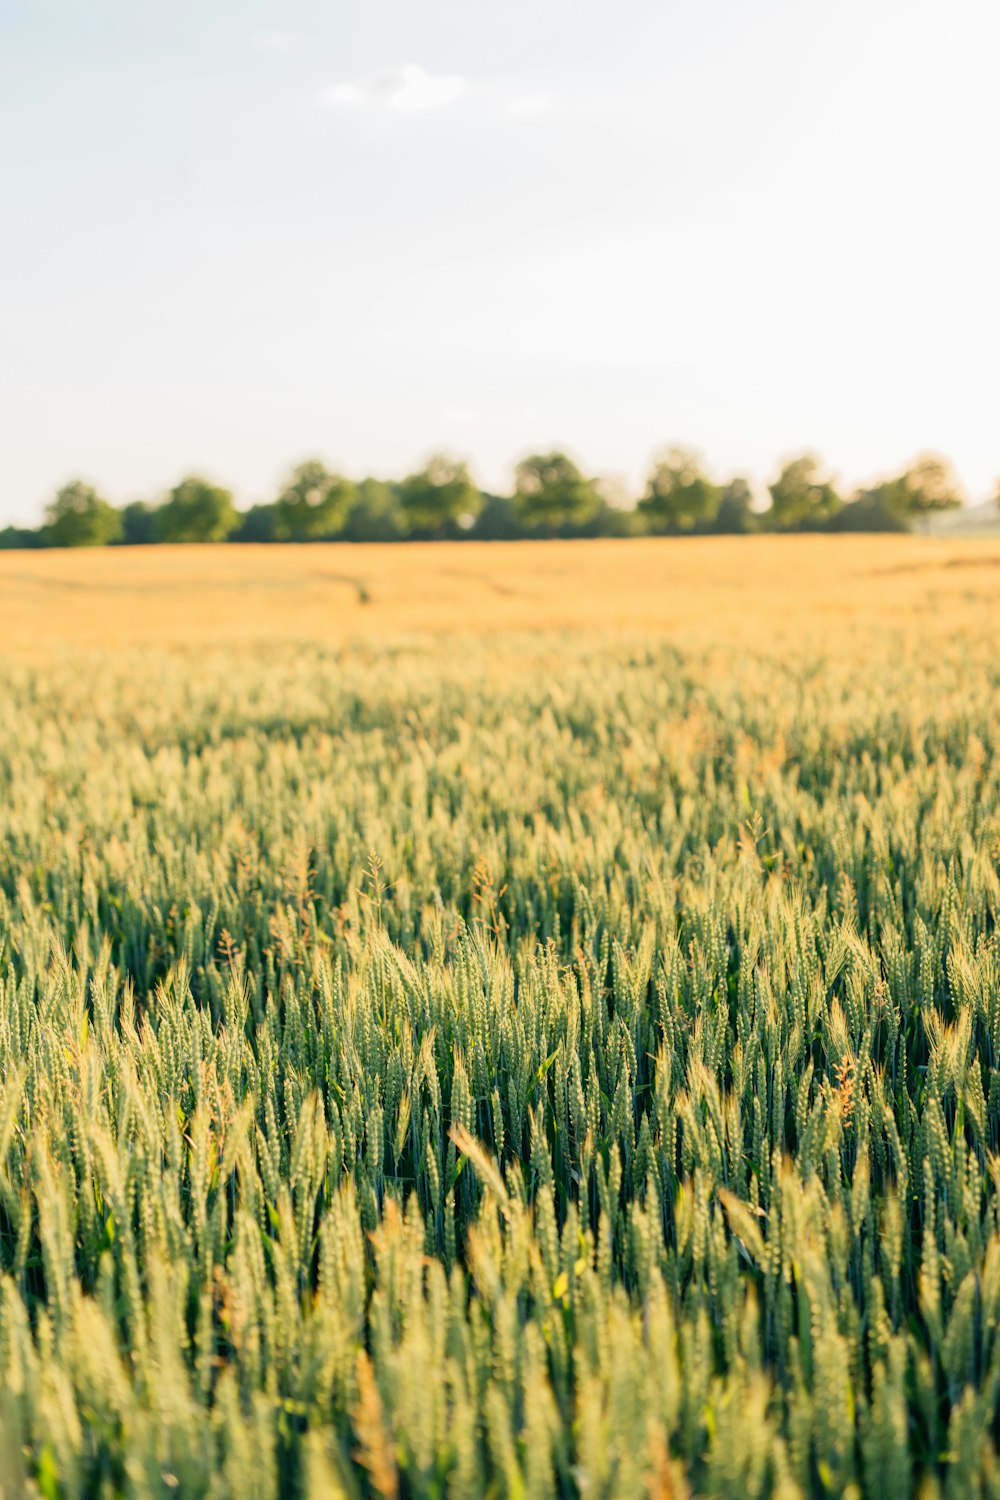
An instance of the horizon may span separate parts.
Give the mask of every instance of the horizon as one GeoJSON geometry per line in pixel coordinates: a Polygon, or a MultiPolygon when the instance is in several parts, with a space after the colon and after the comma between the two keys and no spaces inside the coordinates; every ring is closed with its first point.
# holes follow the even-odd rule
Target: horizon
{"type": "Polygon", "coordinates": [[[767,0],[750,15],[732,0],[699,7],[632,0],[613,17],[594,0],[516,0],[501,13],[448,1],[352,0],[331,13],[316,0],[172,7],[170,15],[136,14],[120,0],[79,11],[58,0],[0,20],[0,129],[24,146],[0,165],[2,287],[0,524],[35,525],[59,485],[79,474],[116,504],[159,497],[187,471],[230,485],[241,509],[271,498],[290,467],[313,453],[347,476],[403,476],[439,448],[467,458],[477,484],[503,494],[518,456],[555,447],[637,495],[654,453],[676,442],[699,450],[713,476],[747,475],[759,496],[786,457],[812,449],[849,492],[932,450],[952,461],[973,507],[995,495],[1000,449],[993,441],[1000,306],[992,263],[1000,206],[987,190],[1000,111],[991,74],[1000,39],[1000,13],[982,0],[958,0],[945,17],[927,0],[847,1],[834,15],[767,0]]]}
{"type": "MultiPolygon", "coordinates": [[[[911,456],[910,461],[868,476],[867,484],[843,485],[840,474],[812,449],[804,448],[797,454],[782,455],[774,473],[763,479],[737,468],[730,473],[720,474],[707,462],[702,469],[706,477],[721,487],[742,478],[749,483],[752,496],[752,512],[765,515],[772,505],[768,483],[777,477],[780,466],[796,457],[811,454],[820,458],[821,471],[831,479],[845,506],[862,497],[866,489],[900,476],[911,464],[923,457],[948,457],[924,451],[911,456]]],[[[236,511],[241,517],[256,507],[273,505],[279,497],[280,481],[271,494],[258,494],[245,498],[220,475],[203,469],[190,469],[177,474],[173,484],[192,478],[218,485],[231,494],[236,511]]],[[[947,517],[993,508],[1000,510],[1000,482],[999,478],[991,493],[984,496],[970,496],[963,486],[961,503],[957,510],[940,512],[936,524],[947,524],[947,517]]],[[[644,484],[633,490],[607,485],[604,497],[612,508],[629,513],[637,508],[644,492],[644,484]]],[[[331,467],[330,473],[357,487],[369,481],[390,486],[399,485],[406,475],[348,473],[331,467]]],[[[153,510],[168,502],[172,485],[157,493],[109,500],[118,510],[133,504],[142,504],[153,510]]],[[[478,483],[474,464],[469,464],[470,477],[484,499],[509,499],[515,494],[513,462],[507,485],[493,488],[478,483]]],[[[77,473],[66,476],[61,483],[67,485],[79,481],[95,490],[101,499],[111,498],[93,476],[77,473]]],[[[590,473],[581,465],[585,477],[602,488],[609,476],[590,473]]],[[[37,522],[11,523],[26,530],[43,528],[43,516],[40,509],[37,522]]],[[[294,465],[289,465],[282,473],[283,480],[291,480],[294,465]]],[[[49,498],[53,500],[61,486],[57,486],[49,498]]],[[[665,457],[665,448],[652,456],[665,457]]],[[[569,453],[568,457],[576,462],[576,455],[569,453]]]]}

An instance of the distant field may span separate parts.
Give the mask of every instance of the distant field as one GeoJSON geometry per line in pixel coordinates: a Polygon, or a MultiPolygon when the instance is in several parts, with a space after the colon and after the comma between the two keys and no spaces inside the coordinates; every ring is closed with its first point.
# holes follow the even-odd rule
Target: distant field
{"type": "Polygon", "coordinates": [[[725,541],[371,547],[207,548],[0,555],[0,1500],[113,1496],[636,1500],[850,1497],[998,1500],[1000,1489],[1000,542],[759,538],[725,541]]]}
{"type": "Polygon", "coordinates": [[[685,634],[779,627],[788,620],[810,635],[846,618],[924,619],[928,610],[969,614],[996,609],[1000,588],[1000,541],[901,538],[799,537],[540,543],[166,547],[42,553],[0,553],[0,638],[7,653],[37,646],[79,645],[100,647],[281,641],[347,642],[410,632],[496,633],[504,630],[625,629],[685,634]]]}

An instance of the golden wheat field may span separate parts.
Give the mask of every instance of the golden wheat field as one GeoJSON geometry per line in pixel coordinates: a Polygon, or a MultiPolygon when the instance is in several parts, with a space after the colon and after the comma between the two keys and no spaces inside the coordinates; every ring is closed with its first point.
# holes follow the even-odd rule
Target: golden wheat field
{"type": "Polygon", "coordinates": [[[759,536],[736,540],[148,549],[0,555],[0,1500],[108,1497],[564,1500],[1000,1500],[1000,544],[759,536]]]}
{"type": "Polygon", "coordinates": [[[924,628],[946,615],[987,631],[1000,611],[1000,542],[917,539],[791,537],[442,544],[176,547],[0,554],[0,639],[7,654],[68,646],[109,647],[227,644],[260,641],[346,642],[412,632],[494,633],[530,630],[630,630],[731,641],[736,632],[754,632],[790,644],[796,636],[826,636],[845,621],[924,628]]]}

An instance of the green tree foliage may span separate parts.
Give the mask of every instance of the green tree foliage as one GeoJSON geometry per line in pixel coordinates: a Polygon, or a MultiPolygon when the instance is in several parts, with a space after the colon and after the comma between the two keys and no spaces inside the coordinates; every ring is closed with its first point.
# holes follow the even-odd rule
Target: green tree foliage
{"type": "Polygon", "coordinates": [[[592,521],[602,504],[602,497],[594,481],[585,477],[575,463],[560,450],[543,454],[530,454],[516,465],[514,503],[520,523],[529,532],[553,534],[578,530],[592,521]]]}
{"type": "Polygon", "coordinates": [[[157,541],[167,543],[222,542],[236,529],[238,518],[231,492],[199,476],[193,475],[187,477],[171,490],[167,499],[155,512],[155,531],[157,541]]]}
{"type": "Polygon", "coordinates": [[[897,477],[889,480],[863,493],[878,500],[887,511],[895,515],[904,523],[933,513],[956,508],[963,504],[964,499],[959,483],[948,461],[937,455],[924,455],[897,477]]]}
{"type": "Polygon", "coordinates": [[[904,472],[903,478],[909,498],[908,512],[911,516],[960,508],[965,502],[965,497],[960,484],[949,461],[940,455],[924,454],[904,472]]]}
{"type": "Polygon", "coordinates": [[[845,531],[905,531],[915,522],[934,513],[955,508],[965,503],[961,488],[948,461],[936,455],[924,455],[897,476],[857,491],[850,502],[830,521],[830,529],[845,531]]]}
{"type": "Polygon", "coordinates": [[[252,506],[240,515],[238,525],[229,538],[233,542],[258,544],[275,542],[278,538],[276,534],[276,513],[274,504],[262,503],[252,506]]]}
{"type": "Polygon", "coordinates": [[[703,473],[700,456],[692,450],[674,445],[658,460],[649,476],[645,492],[638,505],[638,510],[650,531],[668,534],[684,534],[709,529],[718,513],[723,491],[703,473]]]}
{"type": "Polygon", "coordinates": [[[736,534],[748,532],[755,528],[756,518],[753,509],[753,493],[750,483],[745,477],[737,476],[722,487],[718,505],[711,529],[717,533],[736,534]]]}
{"type": "Polygon", "coordinates": [[[43,544],[50,547],[86,547],[107,545],[119,539],[122,527],[121,513],[99,496],[93,487],[78,478],[64,485],[46,508],[41,536],[43,544]]]}
{"type": "Polygon", "coordinates": [[[771,531],[905,531],[931,515],[963,505],[962,489],[948,461],[934,454],[925,454],[896,476],[856,492],[846,505],[811,453],[790,460],[770,487],[771,509],[756,513],[750,483],[742,475],[718,486],[705,473],[697,452],[675,445],[657,461],[636,506],[604,480],[587,478],[565,453],[531,454],[519,463],[512,496],[484,495],[474,486],[465,464],[439,454],[399,484],[368,477],[356,483],[328,470],[320,460],[307,460],[292,472],[276,501],[237,515],[227,492],[193,476],[182,482],[159,509],[137,500],[117,513],[79,480],[66,487],[50,508],[47,524],[35,531],[11,526],[0,532],[0,549],[55,545],[98,545],[110,540],[138,546],[152,541],[229,539],[244,542],[333,539],[361,542],[468,537],[494,540],[527,536],[621,537],[649,533],[671,535],[771,531]]]}
{"type": "Polygon", "coordinates": [[[804,454],[787,462],[778,477],[769,487],[772,503],[768,521],[772,529],[786,531],[818,529],[838,513],[843,503],[830,479],[822,477],[818,458],[812,454],[804,454]]]}
{"type": "Polygon", "coordinates": [[[0,551],[13,550],[35,550],[43,545],[40,529],[21,527],[10,525],[0,529],[0,551]]]}
{"type": "Polygon", "coordinates": [[[598,500],[591,516],[584,522],[568,530],[568,535],[586,538],[607,537],[618,538],[641,535],[644,529],[624,482],[617,478],[598,476],[591,481],[598,500]]]}
{"type": "Polygon", "coordinates": [[[329,538],[340,530],[353,502],[355,488],[351,481],[327,469],[321,460],[311,459],[299,464],[292,472],[274,504],[274,536],[278,540],[306,541],[329,538]]]}
{"type": "Polygon", "coordinates": [[[423,469],[406,477],[399,486],[399,501],[406,531],[412,535],[436,537],[454,534],[464,521],[474,519],[482,507],[482,495],[471,478],[466,464],[441,453],[432,457],[423,469]]]}
{"type": "Polygon", "coordinates": [[[485,540],[511,540],[519,538],[524,532],[513,498],[485,492],[483,507],[477,519],[475,530],[476,537],[485,540]]]}
{"type": "Polygon", "coordinates": [[[156,509],[148,503],[143,501],[134,501],[126,505],[121,512],[122,528],[119,540],[123,545],[146,545],[156,541],[156,509]]]}
{"type": "Polygon", "coordinates": [[[356,485],[352,502],[340,534],[346,541],[396,541],[405,535],[406,522],[397,485],[370,477],[362,480],[356,485]]]}
{"type": "Polygon", "coordinates": [[[834,515],[828,521],[824,529],[833,532],[890,533],[906,532],[909,528],[907,515],[889,502],[881,486],[870,490],[860,491],[834,515]]]}

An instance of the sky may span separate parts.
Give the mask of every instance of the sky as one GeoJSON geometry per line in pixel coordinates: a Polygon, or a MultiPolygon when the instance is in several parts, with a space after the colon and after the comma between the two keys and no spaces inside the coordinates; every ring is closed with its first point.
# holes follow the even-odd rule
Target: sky
{"type": "Polygon", "coordinates": [[[742,472],[763,484],[789,454],[817,450],[847,488],[895,470],[922,450],[948,454],[974,502],[992,495],[1000,468],[1000,88],[1000,4],[986,0],[486,0],[177,0],[157,6],[112,0],[0,0],[0,523],[34,523],[58,485],[79,474],[116,502],[157,497],[190,470],[230,484],[242,505],[271,497],[291,464],[315,454],[349,475],[401,476],[437,449],[466,457],[483,486],[504,490],[524,452],[558,446],[635,493],[657,450],[674,442],[699,448],[716,478],[742,472]]]}

